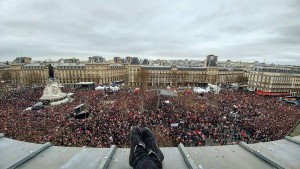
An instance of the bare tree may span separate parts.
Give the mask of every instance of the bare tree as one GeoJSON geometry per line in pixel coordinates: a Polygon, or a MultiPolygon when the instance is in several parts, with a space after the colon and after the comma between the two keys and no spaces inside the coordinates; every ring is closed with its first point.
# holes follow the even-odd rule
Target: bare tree
{"type": "Polygon", "coordinates": [[[43,82],[42,81],[44,77],[40,74],[36,72],[32,71],[27,71],[24,76],[24,82],[25,84],[30,86],[35,84],[39,84],[43,82]]]}
{"type": "Polygon", "coordinates": [[[0,73],[1,73],[0,76],[1,77],[0,80],[0,96],[1,94],[0,98],[1,97],[7,94],[8,90],[8,86],[7,85],[11,83],[12,78],[10,70],[2,70],[0,73]]]}
{"type": "Polygon", "coordinates": [[[149,71],[144,69],[141,69],[141,71],[140,69],[136,75],[136,77],[140,90],[143,91],[147,88],[147,84],[149,80],[149,71]]]}
{"type": "Polygon", "coordinates": [[[12,80],[12,76],[11,71],[7,69],[8,70],[5,70],[1,71],[1,80],[6,82],[10,82],[12,80]]]}
{"type": "Polygon", "coordinates": [[[139,90],[140,88],[139,92],[141,99],[141,106],[140,108],[142,113],[144,110],[144,97],[145,91],[147,88],[147,84],[149,80],[149,71],[145,70],[146,69],[141,69],[136,75],[136,79],[137,79],[139,86],[139,90]]]}
{"type": "Polygon", "coordinates": [[[248,83],[248,78],[242,75],[238,75],[235,79],[236,82],[239,83],[244,84],[248,83]]]}
{"type": "Polygon", "coordinates": [[[155,136],[157,140],[157,144],[160,146],[164,147],[168,147],[177,146],[175,145],[177,144],[172,142],[172,138],[170,136],[170,131],[168,129],[164,130],[160,130],[162,129],[158,126],[152,129],[153,133],[155,136]]]}

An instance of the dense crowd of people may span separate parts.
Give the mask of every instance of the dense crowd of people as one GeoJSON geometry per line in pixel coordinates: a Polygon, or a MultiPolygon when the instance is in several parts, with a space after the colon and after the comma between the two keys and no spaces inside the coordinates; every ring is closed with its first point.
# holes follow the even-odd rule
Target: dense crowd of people
{"type": "Polygon", "coordinates": [[[138,125],[142,127],[146,126],[152,129],[156,135],[160,146],[177,146],[177,144],[182,143],[186,146],[194,146],[217,145],[235,144],[241,141],[252,143],[276,140],[281,139],[290,132],[300,117],[300,107],[295,105],[289,105],[275,98],[267,97],[241,91],[222,90],[219,94],[209,93],[202,95],[181,93],[178,97],[164,96],[158,97],[158,92],[155,90],[146,90],[135,93],[128,89],[122,89],[119,91],[76,90],[69,87],[62,88],[63,92],[67,93],[71,92],[75,93],[75,98],[72,102],[55,106],[46,106],[42,109],[38,110],[25,110],[39,100],[43,92],[43,86],[35,86],[14,90],[2,97],[0,101],[0,132],[5,134],[6,137],[29,142],[41,143],[50,142],[55,145],[62,146],[76,146],[109,147],[114,144],[120,147],[129,147],[128,135],[132,126],[138,125]],[[87,118],[80,119],[70,118],[69,115],[73,112],[75,107],[83,102],[85,97],[91,115],[87,118]]]}

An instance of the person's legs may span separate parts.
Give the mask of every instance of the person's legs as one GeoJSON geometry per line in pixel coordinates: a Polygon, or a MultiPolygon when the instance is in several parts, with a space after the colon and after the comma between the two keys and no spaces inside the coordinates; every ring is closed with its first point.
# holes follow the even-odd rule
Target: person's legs
{"type": "Polygon", "coordinates": [[[157,154],[150,149],[148,149],[148,154],[151,159],[156,165],[156,166],[158,169],[162,169],[162,162],[157,154]]]}
{"type": "Polygon", "coordinates": [[[133,166],[131,166],[135,169],[161,169],[161,167],[158,167],[157,163],[155,162],[155,158],[153,161],[153,159],[147,152],[147,150],[140,146],[138,146],[134,152],[134,157],[135,157],[133,162],[133,166]]]}
{"type": "Polygon", "coordinates": [[[131,129],[130,138],[130,146],[131,146],[129,158],[129,165],[135,169],[158,169],[157,165],[156,164],[148,154],[144,143],[142,140],[140,127],[135,126],[131,129]]]}
{"type": "Polygon", "coordinates": [[[162,168],[162,161],[164,160],[164,156],[162,152],[161,151],[158,146],[154,135],[150,129],[146,127],[143,127],[141,131],[142,135],[142,139],[144,142],[147,148],[147,151],[150,157],[155,164],[160,168],[162,168]]]}

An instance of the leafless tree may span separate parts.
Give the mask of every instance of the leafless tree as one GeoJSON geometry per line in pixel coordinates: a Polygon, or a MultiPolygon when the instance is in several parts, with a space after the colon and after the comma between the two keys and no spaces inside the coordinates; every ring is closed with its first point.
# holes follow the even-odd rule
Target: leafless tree
{"type": "Polygon", "coordinates": [[[139,86],[138,85],[139,89],[139,93],[141,100],[141,105],[140,107],[142,113],[144,110],[144,97],[145,91],[147,88],[147,84],[149,80],[149,71],[144,69],[140,69],[136,75],[136,78],[138,82],[139,86]]]}
{"type": "Polygon", "coordinates": [[[248,78],[242,75],[238,75],[235,79],[236,82],[238,83],[247,84],[248,82],[248,78]]]}
{"type": "Polygon", "coordinates": [[[23,81],[24,83],[25,84],[30,86],[36,84],[41,84],[44,78],[40,73],[33,71],[28,71],[26,72],[25,72],[23,81]]]}
{"type": "Polygon", "coordinates": [[[1,75],[0,78],[1,76],[1,81],[10,82],[12,79],[12,75],[10,70],[8,69],[1,71],[1,75]]]}

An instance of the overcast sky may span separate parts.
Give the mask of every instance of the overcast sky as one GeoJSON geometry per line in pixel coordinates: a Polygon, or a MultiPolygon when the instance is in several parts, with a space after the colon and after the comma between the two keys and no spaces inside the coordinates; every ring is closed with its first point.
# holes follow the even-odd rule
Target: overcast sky
{"type": "Polygon", "coordinates": [[[229,0],[225,1],[203,0],[177,0],[168,1],[158,0],[60,0],[0,0],[0,61],[12,61],[15,57],[30,56],[34,60],[69,58],[75,57],[85,61],[91,56],[100,55],[108,59],[114,56],[132,56],[151,59],[190,59],[203,60],[207,54],[219,55],[219,60],[248,61],[257,61],[271,63],[300,65],[300,0],[229,0]]]}

